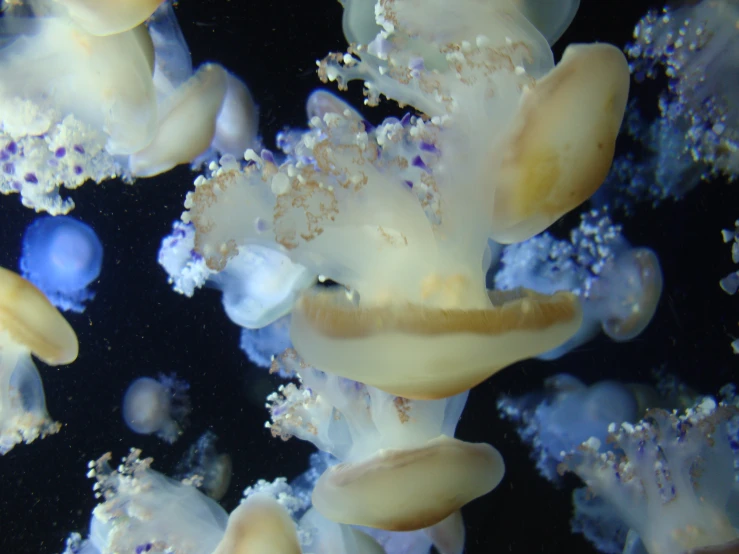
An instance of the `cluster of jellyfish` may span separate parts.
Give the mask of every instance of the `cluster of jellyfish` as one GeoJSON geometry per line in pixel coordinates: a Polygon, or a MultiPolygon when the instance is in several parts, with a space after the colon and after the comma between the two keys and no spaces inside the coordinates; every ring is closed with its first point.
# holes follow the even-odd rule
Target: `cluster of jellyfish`
{"type": "MultiPolygon", "coordinates": [[[[75,332],[56,308],[81,312],[102,267],[102,244],[89,227],[62,215],[74,206],[58,192],[89,180],[146,178],[186,162],[205,166],[158,256],[176,292],[189,296],[205,285],[221,290],[225,315],[242,328],[241,347],[252,361],[286,379],[267,399],[268,427],[276,438],[307,440],[317,447],[308,472],[293,481],[255,482],[230,514],[219,505],[232,473],[229,455],[217,453],[214,435],[206,434],[189,450],[173,478],[160,474],[135,447],[117,464],[109,452],[88,464],[96,499],[88,533],[69,536],[65,554],[420,553],[462,554],[466,540],[462,507],[497,488],[506,473],[503,457],[494,446],[453,437],[470,389],[521,359],[558,359],[602,332],[615,341],[630,341],[646,328],[658,307],[664,279],[657,255],[646,245],[631,245],[610,210],[612,205],[679,197],[706,175],[738,175],[739,117],[730,81],[708,76],[738,71],[736,22],[739,9],[731,0],[703,0],[647,14],[637,27],[628,55],[604,43],[571,45],[556,65],[551,48],[576,15],[578,0],[455,0],[455,17],[449,17],[447,0],[342,0],[348,53],[331,53],[317,65],[323,83],[363,82],[368,107],[386,98],[416,111],[374,126],[333,93],[319,89],[307,100],[308,129],[286,129],[277,138],[279,153],[258,148],[255,104],[242,81],[215,63],[194,71],[170,0],[89,3],[84,0],[6,2],[0,24],[8,38],[0,54],[0,192],[19,194],[24,205],[52,215],[35,221],[24,238],[21,275],[0,268],[0,453],[61,430],[46,410],[43,386],[31,356],[51,365],[73,363],[79,350],[75,332]],[[668,77],[657,121],[645,122],[630,106],[624,129],[646,144],[646,159],[614,158],[633,74],[638,82],[661,71],[668,77]],[[547,228],[594,197],[567,239],[556,238],[547,228]],[[28,69],[32,56],[46,62],[28,69]]],[[[542,475],[556,484],[563,472],[575,473],[588,488],[575,490],[573,527],[603,552],[733,552],[739,538],[739,400],[730,384],[714,399],[662,376],[656,385],[606,381],[588,385],[565,373],[547,379],[544,390],[497,402],[502,416],[515,422],[542,475]]],[[[191,413],[186,383],[163,375],[136,379],[123,396],[122,418],[132,431],[175,442],[191,413]]],[[[739,279],[734,273],[720,281],[726,292],[737,292],[739,279]]],[[[725,231],[738,262],[736,232],[725,231]]]]}

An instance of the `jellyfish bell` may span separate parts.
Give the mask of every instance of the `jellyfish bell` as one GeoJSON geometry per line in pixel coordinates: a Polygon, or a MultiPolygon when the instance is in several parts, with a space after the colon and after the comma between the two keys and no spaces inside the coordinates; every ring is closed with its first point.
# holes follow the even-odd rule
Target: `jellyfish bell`
{"type": "Polygon", "coordinates": [[[103,247],[94,230],[87,225],[71,217],[58,216],[38,218],[29,226],[24,235],[20,268],[23,276],[37,286],[55,306],[63,310],[84,311],[84,302],[94,297],[94,293],[86,288],[98,277],[102,268],[103,247]]]}
{"type": "Polygon", "coordinates": [[[308,291],[300,298],[292,315],[291,338],[296,349],[307,363],[344,377],[371,385],[398,396],[415,399],[444,398],[472,388],[506,366],[556,347],[577,331],[581,320],[580,302],[570,292],[559,292],[551,296],[520,290],[490,292],[490,308],[477,310],[437,309],[414,305],[392,306],[364,309],[349,300],[343,291],[308,291]]]}
{"type": "Polygon", "coordinates": [[[631,340],[640,334],[648,325],[655,313],[661,296],[663,281],[662,273],[658,258],[652,250],[645,248],[634,248],[621,253],[604,268],[601,278],[594,282],[592,291],[590,295],[594,304],[594,311],[600,315],[603,331],[614,340],[619,341],[631,340]]]}
{"type": "Polygon", "coordinates": [[[139,434],[155,434],[167,442],[172,443],[176,441],[182,433],[182,426],[186,425],[186,420],[191,408],[187,390],[190,386],[172,376],[160,375],[158,379],[143,377],[134,380],[128,388],[124,396],[122,407],[122,415],[125,422],[132,431],[139,434]]]}
{"type": "Polygon", "coordinates": [[[360,525],[394,531],[410,531],[435,525],[451,515],[467,503],[493,490],[501,482],[504,472],[503,458],[491,445],[466,443],[446,436],[441,436],[418,448],[399,450],[388,449],[379,451],[375,456],[358,463],[343,463],[331,467],[320,477],[312,494],[313,506],[326,517],[338,523],[360,525]]]}

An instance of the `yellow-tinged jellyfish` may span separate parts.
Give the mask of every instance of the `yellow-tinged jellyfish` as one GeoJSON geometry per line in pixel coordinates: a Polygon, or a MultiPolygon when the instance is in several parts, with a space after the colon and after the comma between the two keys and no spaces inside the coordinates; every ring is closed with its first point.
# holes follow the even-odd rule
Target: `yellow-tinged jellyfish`
{"type": "MultiPolygon", "coordinates": [[[[279,251],[314,275],[339,283],[344,289],[309,291],[295,305],[291,334],[296,350],[313,366],[410,398],[437,398],[450,395],[475,385],[504,366],[561,345],[581,326],[578,299],[566,293],[548,297],[522,291],[515,296],[491,297],[486,290],[483,259],[489,237],[501,242],[522,241],[541,231],[589,197],[598,188],[609,167],[628,92],[629,70],[623,54],[616,47],[600,44],[571,46],[556,67],[546,38],[511,2],[461,0],[452,7],[441,0],[386,0],[376,3],[345,1],[345,32],[354,44],[347,54],[332,54],[319,64],[319,76],[344,88],[349,80],[364,80],[367,105],[375,105],[383,95],[424,114],[389,119],[375,129],[347,111],[326,110],[310,120],[310,129],[292,143],[287,161],[278,166],[272,153],[247,151],[245,168],[228,159],[207,178],[198,178],[195,191],[188,195],[182,220],[195,226],[194,248],[212,271],[219,271],[243,249],[256,244],[279,251]]],[[[536,14],[536,2],[525,3],[536,14]]]]}
{"type": "Polygon", "coordinates": [[[61,426],[50,419],[46,409],[44,391],[40,376],[31,358],[31,353],[50,365],[69,364],[76,359],[78,352],[77,338],[73,330],[63,317],[37,288],[13,272],[0,268],[0,454],[5,454],[20,442],[31,442],[57,432],[61,426]]]}

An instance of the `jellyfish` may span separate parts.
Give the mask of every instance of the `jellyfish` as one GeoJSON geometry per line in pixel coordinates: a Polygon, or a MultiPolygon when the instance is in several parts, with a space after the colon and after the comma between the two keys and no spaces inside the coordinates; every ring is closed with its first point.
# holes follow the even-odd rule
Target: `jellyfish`
{"type": "Polygon", "coordinates": [[[545,380],[545,390],[527,394],[519,398],[503,396],[498,400],[498,408],[502,416],[519,424],[518,432],[522,439],[532,447],[532,456],[541,475],[552,482],[558,482],[557,466],[561,463],[564,453],[572,450],[591,437],[596,437],[604,444],[610,423],[637,422],[647,407],[654,407],[662,404],[656,391],[652,391],[649,399],[660,404],[651,403],[647,406],[640,406],[636,391],[628,385],[612,381],[600,381],[589,387],[572,375],[560,374],[545,380]]]}
{"type": "Polygon", "coordinates": [[[39,288],[56,307],[64,311],[84,312],[86,302],[94,299],[95,293],[87,287],[98,278],[101,270],[103,254],[102,244],[93,229],[87,225],[71,217],[65,216],[50,217],[45,216],[37,219],[29,226],[24,235],[20,268],[22,275],[39,288]]]}
{"type": "Polygon", "coordinates": [[[61,425],[53,421],[47,413],[43,386],[40,376],[30,355],[34,355],[50,366],[65,365],[74,362],[78,353],[78,343],[74,330],[36,287],[13,272],[0,267],[0,454],[4,455],[20,442],[28,443],[59,431],[61,425]]]}
{"type": "Polygon", "coordinates": [[[626,341],[638,336],[650,322],[657,308],[662,289],[662,272],[656,255],[651,249],[631,247],[622,234],[620,226],[613,224],[606,209],[588,211],[582,215],[580,226],[571,232],[569,241],[556,239],[547,233],[540,235],[521,243],[508,246],[504,249],[500,263],[491,269],[495,288],[511,291],[523,286],[545,294],[551,294],[557,291],[571,291],[581,299],[583,316],[579,329],[563,344],[539,355],[541,359],[549,360],[558,358],[595,337],[602,330],[614,341],[626,341]]]}
{"type": "Polygon", "coordinates": [[[224,310],[231,321],[244,328],[251,329],[261,328],[276,321],[290,312],[298,296],[301,292],[315,283],[315,275],[302,265],[293,263],[285,254],[257,245],[240,248],[238,255],[231,259],[223,269],[209,277],[208,284],[223,292],[222,301],[224,310]]]}
{"type": "Polygon", "coordinates": [[[631,60],[631,69],[637,80],[654,77],[662,72],[668,77],[668,85],[660,100],[661,115],[676,132],[684,135],[686,143],[683,152],[688,154],[705,169],[702,178],[723,174],[732,180],[739,175],[739,104],[735,101],[739,90],[739,36],[735,24],[739,16],[739,8],[733,0],[699,0],[691,2],[672,3],[660,11],[650,10],[638,23],[634,32],[634,42],[626,48],[631,60]]]}
{"type": "Polygon", "coordinates": [[[500,454],[491,445],[466,443],[452,437],[467,397],[466,393],[442,400],[415,401],[393,396],[378,389],[318,371],[301,362],[299,377],[302,385],[286,384],[267,398],[272,420],[267,425],[273,434],[285,440],[294,435],[337,457],[340,463],[330,467],[319,477],[312,494],[312,504],[322,515],[335,522],[398,531],[409,531],[429,527],[442,521],[470,501],[493,490],[503,477],[504,467],[500,454]]]}
{"type": "Polygon", "coordinates": [[[315,282],[315,276],[307,271],[305,267],[294,263],[282,253],[257,246],[245,247],[220,271],[210,269],[202,255],[195,248],[195,226],[177,220],[173,225],[172,233],[163,239],[158,256],[159,264],[164,268],[175,291],[191,297],[196,289],[207,286],[221,290],[223,294],[222,301],[227,316],[236,324],[247,329],[257,329],[269,325],[289,313],[299,293],[315,282]]]}
{"type": "Polygon", "coordinates": [[[212,148],[224,154],[241,155],[247,146],[255,144],[258,112],[245,84],[218,64],[203,64],[193,75],[190,58],[169,1],[153,0],[120,3],[79,1],[26,0],[6,5],[1,29],[7,38],[0,52],[0,162],[0,193],[19,193],[24,205],[54,215],[70,212],[75,202],[60,195],[59,188],[77,188],[89,179],[98,182],[120,176],[127,180],[155,175],[196,158],[212,148]]]}
{"type": "MultiPolygon", "coordinates": [[[[482,262],[489,238],[504,243],[519,242],[539,233],[590,197],[606,177],[626,104],[629,77],[626,59],[617,48],[603,44],[571,46],[556,67],[547,39],[524,15],[539,16],[547,6],[534,2],[517,2],[524,12],[492,2],[463,1],[451,18],[448,5],[440,0],[420,4],[406,0],[391,0],[372,10],[369,2],[345,2],[345,35],[354,44],[349,54],[331,54],[319,64],[319,77],[344,89],[351,80],[364,80],[367,105],[375,106],[382,95],[425,114],[388,119],[375,128],[358,119],[353,111],[318,108],[305,133],[285,135],[291,154],[280,166],[272,152],[247,150],[245,164],[229,158],[196,180],[195,187],[186,197],[182,223],[194,225],[194,249],[212,272],[220,273],[238,256],[256,247],[284,256],[310,274],[334,281],[339,287],[306,289],[285,302],[291,312],[291,339],[296,350],[311,365],[405,398],[430,399],[452,396],[470,388],[514,362],[543,353],[565,342],[581,327],[580,301],[569,292],[488,294],[482,262]]],[[[552,40],[558,31],[546,30],[552,40]]]]}
{"type": "Polygon", "coordinates": [[[181,481],[189,480],[198,481],[197,486],[208,496],[217,501],[221,500],[228,490],[232,475],[232,463],[230,455],[223,453],[219,454],[216,449],[215,444],[217,437],[212,431],[206,431],[196,442],[191,445],[176,466],[174,478],[181,481]]]}
{"type": "MultiPolygon", "coordinates": [[[[722,231],[722,235],[724,243],[731,243],[731,257],[734,264],[739,264],[739,219],[734,223],[734,229],[726,229],[722,231]]],[[[719,281],[719,285],[727,294],[734,295],[739,288],[739,270],[727,275],[719,281]]],[[[734,339],[731,344],[734,353],[739,354],[739,339],[734,339]]]]}
{"type": "Polygon", "coordinates": [[[110,452],[88,464],[88,477],[96,480],[95,491],[100,502],[93,510],[88,538],[82,542],[76,535],[67,544],[71,554],[96,554],[104,552],[119,552],[136,553],[176,551],[191,554],[211,554],[222,539],[227,525],[228,515],[224,509],[189,483],[179,482],[151,469],[152,458],[141,459],[141,450],[132,449],[113,469],[110,464],[112,457],[110,452]]]}
{"type": "Polygon", "coordinates": [[[736,407],[705,397],[682,414],[658,409],[649,410],[643,419],[635,424],[628,423],[614,424],[609,427],[608,450],[602,451],[603,442],[596,438],[589,439],[566,456],[562,467],[577,474],[593,493],[609,504],[630,529],[630,540],[636,543],[636,534],[648,553],[699,551],[704,548],[728,545],[736,541],[739,536],[729,514],[729,506],[734,503],[735,463],[735,436],[729,437],[728,423],[736,418],[736,407]]]}
{"type": "MultiPolygon", "coordinates": [[[[257,329],[242,329],[240,344],[241,348],[246,354],[249,360],[257,366],[268,368],[272,367],[274,357],[293,347],[289,335],[290,320],[289,316],[284,316],[276,321],[264,327],[257,329]]],[[[282,377],[287,377],[288,373],[280,369],[282,377]]]]}
{"type": "Polygon", "coordinates": [[[157,379],[142,377],[135,380],[129,386],[123,398],[122,415],[127,426],[136,433],[143,434],[155,434],[163,440],[171,444],[177,440],[182,433],[182,427],[187,424],[187,417],[191,410],[190,400],[187,392],[189,385],[183,381],[177,379],[175,375],[168,376],[160,374],[157,379]]]}

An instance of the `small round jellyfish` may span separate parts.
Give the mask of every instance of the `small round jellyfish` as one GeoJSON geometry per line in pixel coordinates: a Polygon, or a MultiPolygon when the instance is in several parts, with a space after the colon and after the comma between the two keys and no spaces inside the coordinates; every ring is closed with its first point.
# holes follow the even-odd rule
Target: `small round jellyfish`
{"type": "Polygon", "coordinates": [[[22,275],[39,288],[56,307],[64,311],[84,312],[86,302],[93,299],[96,294],[87,288],[100,274],[103,256],[103,247],[93,228],[69,216],[45,217],[38,218],[27,228],[23,241],[20,268],[22,275]]]}
{"type": "Polygon", "coordinates": [[[231,481],[232,473],[232,461],[230,455],[223,453],[218,453],[215,446],[218,437],[212,431],[206,431],[196,442],[191,445],[178,464],[175,470],[176,478],[181,481],[197,477],[199,482],[197,486],[208,496],[218,502],[227,492],[231,481]]]}
{"type": "Polygon", "coordinates": [[[189,384],[176,379],[174,375],[167,376],[159,374],[158,379],[142,377],[132,382],[124,395],[122,412],[124,421],[132,431],[141,434],[154,434],[169,443],[175,442],[182,432],[182,428],[186,423],[186,418],[191,410],[188,392],[189,384]]]}

